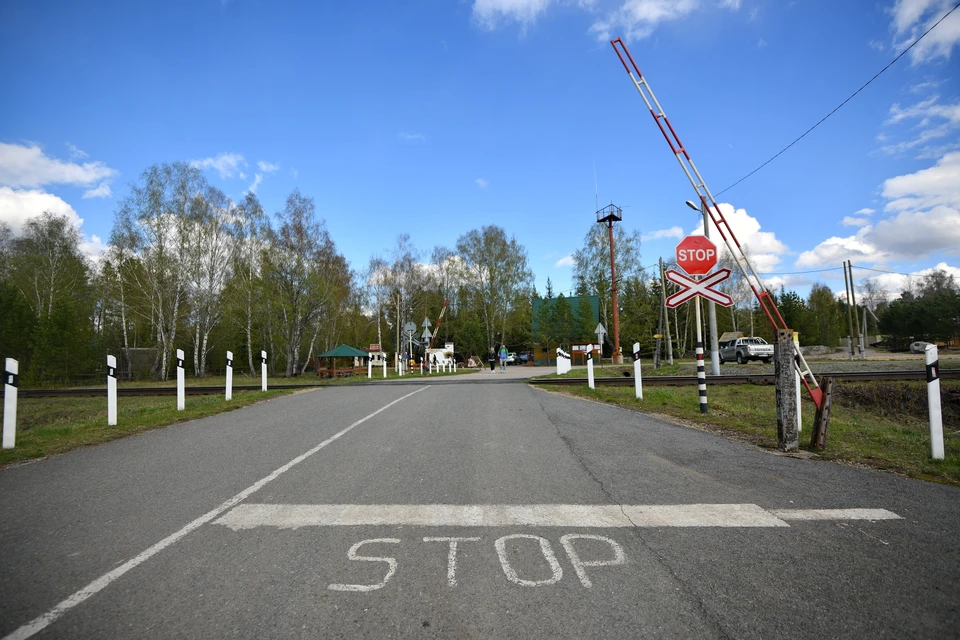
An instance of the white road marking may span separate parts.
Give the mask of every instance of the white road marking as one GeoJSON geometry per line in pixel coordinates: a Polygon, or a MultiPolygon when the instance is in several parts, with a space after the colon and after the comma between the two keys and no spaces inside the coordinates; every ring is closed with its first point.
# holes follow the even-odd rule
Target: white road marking
{"type": "Polygon", "coordinates": [[[585,567],[613,566],[626,564],[626,557],[623,548],[616,542],[607,537],[590,534],[565,534],[560,540],[580,581],[585,588],[591,588],[592,584],[585,570],[585,567]],[[573,541],[578,539],[587,539],[605,542],[611,546],[614,551],[614,558],[610,560],[588,561],[583,561],[579,556],[574,548],[573,541]]]}
{"type": "Polygon", "coordinates": [[[68,611],[102,590],[114,581],[193,531],[236,505],[281,475],[361,424],[407,398],[427,388],[422,387],[387,404],[376,411],[358,420],[308,451],[298,456],[212,510],[194,520],[178,531],[165,538],[111,571],[98,578],[56,605],[48,611],[4,637],[3,640],[23,640],[34,635],[51,624],[68,611]]]}
{"type": "Polygon", "coordinates": [[[423,526],[491,527],[518,526],[607,528],[630,527],[782,527],[790,526],[783,520],[754,504],[630,505],[439,505],[354,505],[242,504],[214,522],[238,530],[263,526],[292,529],[308,526],[383,526],[398,525],[423,526]]]}
{"type": "Polygon", "coordinates": [[[513,534],[498,538],[495,542],[495,547],[505,575],[510,581],[523,586],[534,587],[553,584],[562,579],[563,572],[548,540],[539,536],[528,534],[513,534]],[[544,580],[525,580],[520,578],[509,562],[506,551],[506,542],[514,539],[529,539],[538,541],[542,553],[550,566],[552,576],[544,580]]]}
{"type": "Polygon", "coordinates": [[[448,563],[448,569],[447,573],[448,579],[448,584],[451,588],[456,586],[456,567],[458,544],[460,542],[475,542],[480,541],[480,537],[424,537],[423,542],[449,542],[448,563]]]}
{"type": "Polygon", "coordinates": [[[349,584],[332,584],[328,585],[328,590],[359,592],[367,592],[377,590],[386,585],[397,569],[397,562],[395,558],[390,557],[368,556],[361,556],[356,553],[359,548],[365,544],[382,543],[399,544],[402,540],[394,538],[381,538],[379,539],[370,539],[361,541],[353,545],[348,551],[348,558],[355,561],[378,562],[384,562],[388,564],[388,571],[384,578],[379,583],[371,585],[349,584]]]}
{"type": "Polygon", "coordinates": [[[775,509],[769,511],[775,516],[783,520],[879,520],[902,519],[899,515],[884,509],[862,509],[853,508],[849,509],[775,509]]]}

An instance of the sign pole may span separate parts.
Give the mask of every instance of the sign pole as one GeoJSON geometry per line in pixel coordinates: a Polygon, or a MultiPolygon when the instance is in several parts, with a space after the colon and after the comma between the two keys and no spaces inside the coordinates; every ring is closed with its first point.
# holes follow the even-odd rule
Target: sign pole
{"type": "Polygon", "coordinates": [[[693,299],[695,310],[696,332],[696,348],[697,368],[698,388],[700,412],[704,414],[708,413],[708,405],[703,354],[703,341],[701,325],[701,314],[700,309],[699,296],[695,295],[693,299]]]}

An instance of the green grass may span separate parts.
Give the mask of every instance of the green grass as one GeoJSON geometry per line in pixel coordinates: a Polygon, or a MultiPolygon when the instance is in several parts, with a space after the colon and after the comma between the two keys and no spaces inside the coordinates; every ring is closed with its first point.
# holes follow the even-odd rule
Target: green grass
{"type": "Polygon", "coordinates": [[[221,395],[187,396],[185,411],[176,411],[176,396],[118,397],[118,426],[108,426],[105,397],[68,398],[20,398],[18,404],[16,447],[12,449],[0,449],[0,466],[61,453],[78,447],[98,444],[149,430],[228,411],[291,393],[283,390],[237,392],[228,404],[221,395]]]}
{"type": "MultiPolygon", "coordinates": [[[[919,412],[910,407],[885,406],[869,401],[870,394],[855,393],[856,389],[882,383],[838,383],[828,434],[826,451],[819,452],[809,446],[815,407],[807,397],[802,402],[803,429],[800,435],[801,448],[816,453],[818,458],[863,465],[929,481],[960,485],[960,422],[953,411],[960,396],[960,381],[941,381],[945,404],[944,421],[945,461],[930,460],[929,425],[925,411],[919,412]]],[[[773,386],[737,385],[713,386],[709,389],[709,414],[700,414],[696,385],[681,387],[646,387],[642,401],[636,399],[633,387],[565,388],[560,392],[679,419],[683,424],[752,443],[767,450],[777,448],[775,390],[773,386]]],[[[925,396],[925,382],[898,382],[896,386],[925,396]]]]}

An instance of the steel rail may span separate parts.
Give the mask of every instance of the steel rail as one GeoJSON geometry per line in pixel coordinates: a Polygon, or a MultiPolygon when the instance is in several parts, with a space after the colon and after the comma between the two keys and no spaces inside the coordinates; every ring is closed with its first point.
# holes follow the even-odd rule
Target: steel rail
{"type": "MultiPolygon", "coordinates": [[[[887,381],[910,380],[926,380],[926,371],[906,371],[854,372],[819,373],[819,377],[829,377],[850,381],[887,381]]],[[[747,374],[736,375],[707,376],[707,384],[746,384],[769,385],[775,384],[775,374],[747,374]]],[[[643,385],[675,386],[696,385],[698,381],[696,376],[688,375],[684,376],[644,376],[643,385]]],[[[587,378],[542,378],[529,380],[531,384],[550,386],[587,386],[587,378]]],[[[634,386],[634,377],[595,377],[595,385],[604,386],[634,386]]],[[[960,379],[960,369],[940,370],[940,377],[944,379],[960,379]]]]}

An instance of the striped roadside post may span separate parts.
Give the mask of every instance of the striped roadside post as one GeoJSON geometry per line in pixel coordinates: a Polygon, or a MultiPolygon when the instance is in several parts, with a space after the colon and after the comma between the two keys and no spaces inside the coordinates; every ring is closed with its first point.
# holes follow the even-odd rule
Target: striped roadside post
{"type": "Polygon", "coordinates": [[[177,410],[181,411],[185,409],[185,391],[184,387],[185,383],[184,362],[184,352],[180,349],[176,349],[176,356],[177,382],[177,410]]]}
{"type": "Polygon", "coordinates": [[[587,362],[588,382],[588,386],[591,390],[595,388],[594,374],[593,357],[592,358],[593,345],[589,343],[586,347],[587,351],[587,362]]]}
{"type": "Polygon", "coordinates": [[[116,363],[116,357],[112,355],[107,355],[107,384],[108,406],[108,425],[113,426],[117,424],[117,386],[116,363]]]}
{"type": "Polygon", "coordinates": [[[703,354],[704,349],[701,325],[701,318],[699,296],[694,296],[693,300],[695,308],[696,332],[696,348],[697,368],[698,388],[700,412],[704,414],[708,413],[708,405],[703,354]]]}
{"type": "Polygon", "coordinates": [[[925,348],[925,359],[927,378],[928,405],[931,440],[931,457],[936,460],[944,460],[944,444],[942,422],[942,412],[939,373],[938,348],[933,344],[928,344],[925,348]]]}
{"type": "Polygon", "coordinates": [[[643,398],[641,371],[639,343],[635,342],[633,345],[634,371],[635,384],[636,398],[642,400],[643,398]]]}
{"type": "Polygon", "coordinates": [[[267,353],[264,349],[261,352],[261,383],[262,391],[267,391],[267,353]]]}
{"type": "Polygon", "coordinates": [[[233,370],[233,355],[232,351],[226,351],[226,369],[225,376],[226,374],[225,391],[225,400],[228,401],[232,400],[233,370]]]}
{"type": "Polygon", "coordinates": [[[2,448],[7,449],[15,447],[15,437],[17,414],[18,370],[18,360],[6,357],[4,369],[4,406],[2,436],[2,448]]]}

